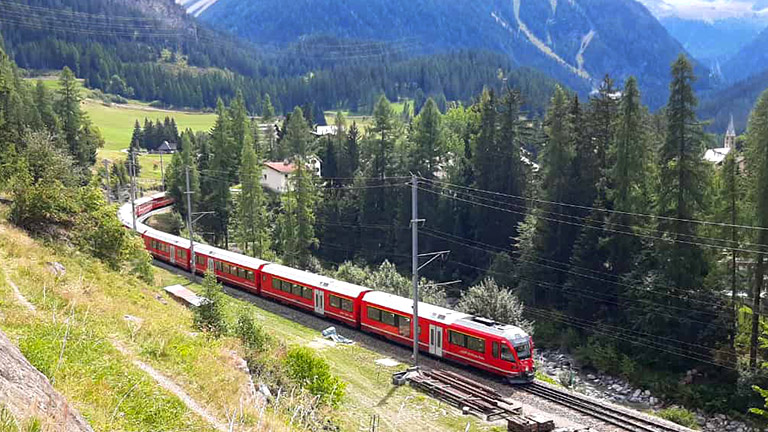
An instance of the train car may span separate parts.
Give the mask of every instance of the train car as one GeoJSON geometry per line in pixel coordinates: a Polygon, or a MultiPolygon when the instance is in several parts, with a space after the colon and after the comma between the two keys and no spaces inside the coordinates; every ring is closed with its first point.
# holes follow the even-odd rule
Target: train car
{"type": "Polygon", "coordinates": [[[190,258],[189,253],[190,242],[180,237],[169,234],[163,232],[143,225],[140,232],[146,248],[155,258],[187,270],[189,269],[189,262],[190,258]]]}
{"type": "Polygon", "coordinates": [[[371,290],[367,288],[284,266],[276,264],[268,264],[261,270],[261,295],[270,298],[310,311],[322,316],[326,316],[356,327],[360,324],[360,318],[361,302],[364,295],[371,290]]]}
{"type": "Polygon", "coordinates": [[[195,271],[202,274],[211,269],[218,280],[236,286],[254,294],[259,294],[260,288],[259,280],[260,272],[263,266],[269,263],[269,262],[207,245],[195,243],[195,271]]]}
{"type": "MultiPolygon", "coordinates": [[[[448,359],[504,376],[514,382],[527,382],[533,379],[534,369],[532,357],[533,349],[531,338],[522,330],[515,326],[499,324],[487,319],[420,302],[419,307],[419,349],[434,356],[448,359]]],[[[377,334],[396,342],[409,345],[413,343],[412,330],[413,300],[382,292],[372,291],[364,295],[361,319],[361,328],[365,331],[377,334]]]]}

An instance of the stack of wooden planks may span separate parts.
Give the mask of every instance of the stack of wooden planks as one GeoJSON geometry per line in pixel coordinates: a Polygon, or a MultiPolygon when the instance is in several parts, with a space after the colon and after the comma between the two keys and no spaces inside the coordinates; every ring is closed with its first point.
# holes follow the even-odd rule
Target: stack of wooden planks
{"type": "Polygon", "coordinates": [[[517,432],[548,432],[554,429],[554,423],[550,420],[545,420],[522,415],[522,405],[512,400],[492,388],[455,373],[443,370],[422,370],[417,373],[410,373],[405,376],[412,386],[454,406],[465,412],[471,413],[487,421],[507,420],[508,431],[517,432]]]}

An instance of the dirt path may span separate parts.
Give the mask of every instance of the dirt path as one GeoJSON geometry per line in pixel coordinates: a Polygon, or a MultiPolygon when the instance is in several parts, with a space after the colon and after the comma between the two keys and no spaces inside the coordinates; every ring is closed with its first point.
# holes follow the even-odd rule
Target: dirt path
{"type": "Polygon", "coordinates": [[[8,283],[14,292],[14,294],[17,299],[17,301],[30,311],[35,313],[36,307],[24,297],[16,284],[6,275],[5,276],[6,282],[8,283]]]}
{"type": "Polygon", "coordinates": [[[124,355],[131,359],[132,363],[152,377],[158,384],[175,395],[180,399],[193,411],[199,415],[212,425],[218,430],[224,432],[229,431],[229,428],[201,406],[178,385],[173,381],[159,372],[149,365],[134,358],[133,354],[119,341],[115,339],[111,339],[110,341],[114,347],[124,355]]]}

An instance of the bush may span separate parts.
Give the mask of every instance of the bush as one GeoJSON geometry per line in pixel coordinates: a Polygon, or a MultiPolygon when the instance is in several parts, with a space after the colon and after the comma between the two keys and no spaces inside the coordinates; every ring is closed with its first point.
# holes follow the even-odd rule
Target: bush
{"type": "Polygon", "coordinates": [[[512,324],[520,327],[530,333],[533,331],[533,323],[523,318],[524,307],[521,301],[508,289],[497,284],[493,278],[486,278],[480,284],[473,286],[463,294],[456,308],[461,311],[471,314],[486,317],[503,323],[512,324]]]}
{"type": "Polygon", "coordinates": [[[237,334],[246,348],[257,353],[261,353],[265,352],[271,342],[271,337],[263,328],[255,323],[251,314],[244,310],[239,316],[237,324],[237,334]]]}
{"type": "Polygon", "coordinates": [[[207,271],[203,283],[203,295],[204,299],[201,305],[195,309],[194,322],[195,326],[200,330],[211,334],[216,337],[218,337],[226,333],[226,324],[223,311],[223,302],[224,300],[221,286],[217,281],[215,276],[211,271],[207,271]]]}
{"type": "Polygon", "coordinates": [[[675,407],[670,407],[656,412],[656,415],[662,418],[691,429],[698,430],[699,426],[694,413],[683,408],[675,407]]]}
{"type": "Polygon", "coordinates": [[[326,361],[318,356],[310,349],[306,347],[293,347],[288,352],[285,359],[288,376],[312,394],[319,397],[321,402],[325,403],[332,406],[338,406],[344,396],[346,384],[330,373],[330,368],[326,361]]]}

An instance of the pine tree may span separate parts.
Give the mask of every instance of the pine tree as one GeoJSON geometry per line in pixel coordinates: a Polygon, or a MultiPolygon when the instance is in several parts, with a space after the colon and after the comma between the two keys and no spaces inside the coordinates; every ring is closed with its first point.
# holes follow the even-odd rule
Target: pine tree
{"type": "Polygon", "coordinates": [[[262,122],[271,124],[275,118],[275,111],[271,101],[270,95],[266,94],[263,101],[262,110],[262,122]]]}
{"type": "Polygon", "coordinates": [[[269,254],[270,247],[269,224],[266,211],[267,207],[266,198],[260,182],[262,170],[262,163],[253,146],[247,144],[243,149],[240,166],[241,192],[239,196],[238,217],[239,237],[243,244],[243,250],[253,256],[264,258],[269,254]]]}
{"type": "Polygon", "coordinates": [[[58,91],[59,99],[56,111],[61,123],[64,141],[70,153],[75,159],[80,169],[87,169],[95,163],[96,153],[99,143],[98,132],[85,121],[80,105],[82,99],[76,78],[70,69],[65,66],[59,80],[60,89],[58,91]]]}
{"type": "Polygon", "coordinates": [[[348,167],[349,177],[353,177],[359,168],[360,162],[359,146],[360,138],[360,133],[356,123],[354,121],[346,136],[346,155],[345,160],[347,161],[348,167]]]}
{"type": "Polygon", "coordinates": [[[133,151],[137,152],[140,150],[142,141],[142,131],[138,119],[135,122],[134,128],[129,146],[129,151],[133,151]]]}
{"type": "MultiPolygon", "coordinates": [[[[228,151],[231,157],[231,161],[241,161],[241,156],[244,146],[251,145],[250,122],[248,116],[242,91],[238,91],[236,98],[231,103],[228,112],[232,138],[232,148],[228,151]]],[[[235,183],[238,176],[238,163],[230,163],[229,170],[230,179],[235,183]]]]}
{"type": "Polygon", "coordinates": [[[441,122],[441,115],[434,101],[430,97],[425,104],[423,109],[414,121],[411,130],[411,142],[410,153],[408,157],[408,167],[409,171],[428,179],[433,179],[438,171],[440,156],[444,154],[445,148],[444,140],[441,122]]]}
{"type": "Polygon", "coordinates": [[[292,155],[290,159],[294,169],[289,178],[289,191],[283,195],[283,212],[286,216],[284,222],[286,226],[284,231],[295,235],[295,239],[288,242],[288,247],[284,249],[288,256],[289,261],[303,267],[307,265],[311,256],[310,249],[318,244],[314,230],[316,205],[318,197],[315,182],[314,174],[309,168],[311,152],[310,146],[312,141],[309,127],[300,108],[296,107],[292,113],[286,126],[284,139],[286,147],[291,151],[292,155]]]}
{"type": "Polygon", "coordinates": [[[182,218],[186,220],[188,206],[187,205],[186,170],[189,166],[190,191],[193,193],[191,197],[194,209],[196,203],[200,198],[200,179],[193,153],[193,146],[188,134],[184,134],[181,139],[181,150],[175,153],[167,169],[166,174],[167,194],[175,200],[175,208],[182,216],[182,218]]]}
{"type": "Polygon", "coordinates": [[[634,257],[639,252],[640,244],[639,238],[633,235],[628,227],[646,221],[637,221],[627,213],[646,213],[650,206],[649,196],[650,183],[648,178],[652,176],[653,168],[649,162],[648,148],[649,144],[648,128],[645,124],[644,112],[640,104],[640,94],[635,77],[631,77],[627,80],[621,99],[614,138],[608,151],[609,157],[614,163],[607,173],[608,181],[612,188],[609,192],[608,197],[614,209],[622,213],[611,213],[609,220],[609,225],[613,231],[630,231],[629,235],[613,233],[608,240],[610,268],[617,274],[623,274],[628,271],[634,257]]]}
{"type": "MultiPolygon", "coordinates": [[[[764,91],[760,97],[749,119],[747,134],[747,165],[750,185],[749,192],[754,211],[752,219],[754,225],[763,228],[757,232],[756,244],[760,245],[759,250],[765,251],[768,244],[768,195],[768,91],[764,91]]],[[[752,328],[750,348],[750,366],[755,367],[757,363],[757,353],[760,330],[760,298],[763,290],[765,270],[765,264],[764,253],[758,253],[756,259],[755,274],[754,278],[752,328]]]]}
{"type": "Polygon", "coordinates": [[[58,131],[58,119],[54,111],[52,103],[52,97],[44,84],[42,80],[38,80],[35,87],[34,102],[40,117],[41,122],[47,131],[52,134],[56,134],[58,131]]]}
{"type": "Polygon", "coordinates": [[[700,288],[702,278],[706,272],[705,258],[699,246],[679,242],[689,242],[692,236],[696,236],[696,225],[683,221],[693,219],[703,210],[707,181],[706,165],[702,158],[704,152],[703,133],[695,111],[697,103],[692,86],[694,79],[692,66],[685,56],[681,55],[672,66],[673,79],[670,85],[670,96],[667,108],[667,136],[660,153],[661,177],[661,188],[658,193],[658,215],[675,218],[662,220],[659,224],[658,230],[670,236],[676,243],[664,245],[668,263],[665,270],[668,277],[678,289],[683,291],[700,288]]]}
{"type": "MultiPolygon", "coordinates": [[[[535,227],[527,246],[521,246],[521,255],[530,264],[522,263],[518,272],[522,278],[521,287],[527,303],[547,305],[562,303],[560,293],[542,290],[546,283],[560,284],[565,280],[562,272],[556,272],[533,264],[534,260],[543,259],[566,263],[570,261],[573,246],[577,232],[574,226],[559,221],[569,221],[570,218],[551,217],[548,213],[544,218],[534,219],[535,227]]],[[[568,202],[572,199],[573,187],[574,132],[570,113],[571,109],[566,92],[558,86],[552,99],[546,120],[546,129],[547,141],[542,151],[541,158],[542,171],[541,192],[543,199],[554,203],[540,206],[547,212],[568,214],[569,209],[556,203],[568,202]]],[[[537,216],[538,212],[534,210],[532,215],[537,216]]]]}
{"type": "Polygon", "coordinates": [[[220,98],[217,104],[217,119],[211,133],[210,142],[212,155],[208,172],[202,173],[204,179],[203,184],[203,192],[205,203],[205,211],[213,211],[214,213],[206,224],[212,230],[216,244],[221,244],[222,237],[224,245],[228,248],[228,227],[230,219],[230,187],[233,183],[229,175],[231,166],[236,164],[232,163],[230,150],[234,147],[231,132],[231,125],[223,103],[220,98]]]}

